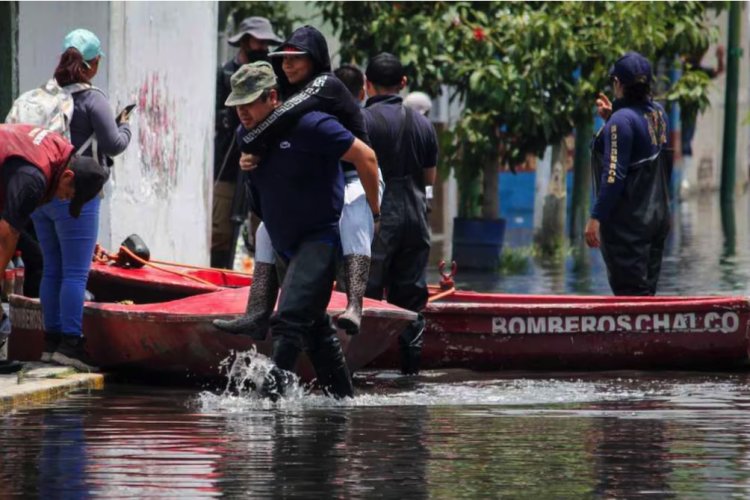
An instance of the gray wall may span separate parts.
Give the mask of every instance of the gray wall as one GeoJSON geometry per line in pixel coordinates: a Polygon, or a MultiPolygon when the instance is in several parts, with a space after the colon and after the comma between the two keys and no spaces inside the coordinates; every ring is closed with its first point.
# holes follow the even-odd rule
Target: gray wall
{"type": "Polygon", "coordinates": [[[138,106],[131,119],[133,138],[127,151],[116,158],[111,179],[106,186],[100,223],[99,242],[113,251],[131,232],[140,234],[149,246],[154,258],[197,264],[209,264],[216,56],[217,2],[22,2],[19,11],[19,63],[21,92],[38,86],[51,77],[62,49],[62,41],[66,33],[77,27],[89,28],[102,40],[105,57],[94,83],[106,92],[115,111],[128,103],[136,102],[138,106]]]}

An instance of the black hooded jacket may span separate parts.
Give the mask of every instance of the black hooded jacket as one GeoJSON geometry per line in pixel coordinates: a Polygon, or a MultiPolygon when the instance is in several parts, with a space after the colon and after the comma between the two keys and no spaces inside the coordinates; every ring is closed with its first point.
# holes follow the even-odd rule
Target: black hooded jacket
{"type": "Polygon", "coordinates": [[[314,65],[313,73],[309,80],[299,85],[291,85],[282,69],[282,57],[272,57],[271,61],[279,83],[280,95],[285,102],[255,128],[249,130],[239,127],[238,132],[242,152],[258,155],[262,155],[268,145],[296,124],[300,117],[311,111],[320,111],[333,115],[358,138],[369,145],[369,140],[359,105],[346,87],[331,71],[331,62],[325,37],[315,28],[311,26],[299,27],[278,49],[293,48],[305,52],[312,58],[314,65]]]}

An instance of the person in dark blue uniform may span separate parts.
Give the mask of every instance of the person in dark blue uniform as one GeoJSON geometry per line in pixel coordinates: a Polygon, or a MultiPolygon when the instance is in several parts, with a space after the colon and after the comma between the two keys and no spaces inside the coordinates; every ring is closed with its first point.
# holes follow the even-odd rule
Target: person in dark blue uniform
{"type": "Polygon", "coordinates": [[[663,108],[651,99],[652,70],[648,59],[635,52],[629,52],[616,61],[610,73],[616,99],[612,104],[602,93],[596,103],[600,114],[607,121],[594,139],[592,157],[596,198],[585,232],[586,243],[593,248],[600,247],[608,272],[610,287],[615,295],[655,295],[659,275],[664,244],[670,225],[669,194],[670,156],[665,148],[667,141],[667,120],[663,108]]]}
{"type": "MultiPolygon", "coordinates": [[[[269,149],[250,173],[253,211],[263,220],[276,255],[276,262],[283,274],[278,310],[270,321],[273,344],[273,361],[280,370],[293,371],[299,354],[304,349],[315,368],[318,381],[326,392],[336,397],[353,396],[353,390],[350,377],[336,332],[326,311],[332,293],[336,259],[341,247],[339,223],[344,202],[344,179],[340,159],[352,163],[363,180],[373,212],[379,212],[377,160],[373,151],[338,122],[333,116],[319,112],[311,112],[302,116],[296,125],[269,144],[269,149]]],[[[244,129],[238,131],[238,136],[257,126],[280,106],[277,81],[270,64],[262,61],[241,67],[232,78],[232,92],[226,102],[227,106],[235,106],[244,129]]],[[[285,375],[274,369],[265,390],[271,394],[283,391],[285,375]]]]}
{"type": "MultiPolygon", "coordinates": [[[[368,100],[363,112],[371,144],[377,155],[385,182],[380,227],[373,244],[371,267],[366,296],[375,299],[382,299],[385,293],[388,302],[418,313],[425,307],[428,297],[426,270],[430,248],[430,233],[427,215],[426,187],[434,183],[438,153],[436,133],[433,126],[425,117],[404,105],[399,93],[406,85],[407,79],[402,65],[397,57],[388,53],[381,53],[370,60],[366,70],[368,100]]],[[[404,374],[418,374],[425,323],[422,314],[400,335],[401,369],[404,374]]]]}

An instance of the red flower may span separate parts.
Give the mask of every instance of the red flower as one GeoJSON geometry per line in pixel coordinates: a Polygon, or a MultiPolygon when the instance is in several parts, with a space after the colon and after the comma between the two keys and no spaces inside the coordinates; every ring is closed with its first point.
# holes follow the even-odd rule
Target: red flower
{"type": "Polygon", "coordinates": [[[486,36],[484,29],[481,27],[475,27],[473,31],[473,36],[475,40],[480,42],[484,40],[486,36]]]}

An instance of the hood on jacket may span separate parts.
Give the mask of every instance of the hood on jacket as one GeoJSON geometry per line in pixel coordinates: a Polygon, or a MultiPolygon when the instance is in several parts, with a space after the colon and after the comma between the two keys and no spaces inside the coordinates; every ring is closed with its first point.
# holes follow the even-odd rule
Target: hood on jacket
{"type": "Polygon", "coordinates": [[[295,30],[290,37],[281,44],[276,51],[270,53],[273,69],[277,76],[282,97],[286,98],[290,95],[306,85],[313,77],[325,72],[331,72],[331,63],[326,40],[322,33],[312,26],[306,25],[295,30]],[[291,85],[285,75],[282,69],[283,56],[272,57],[275,52],[283,52],[291,48],[304,52],[312,58],[314,65],[312,74],[308,80],[295,85],[291,85]]]}

